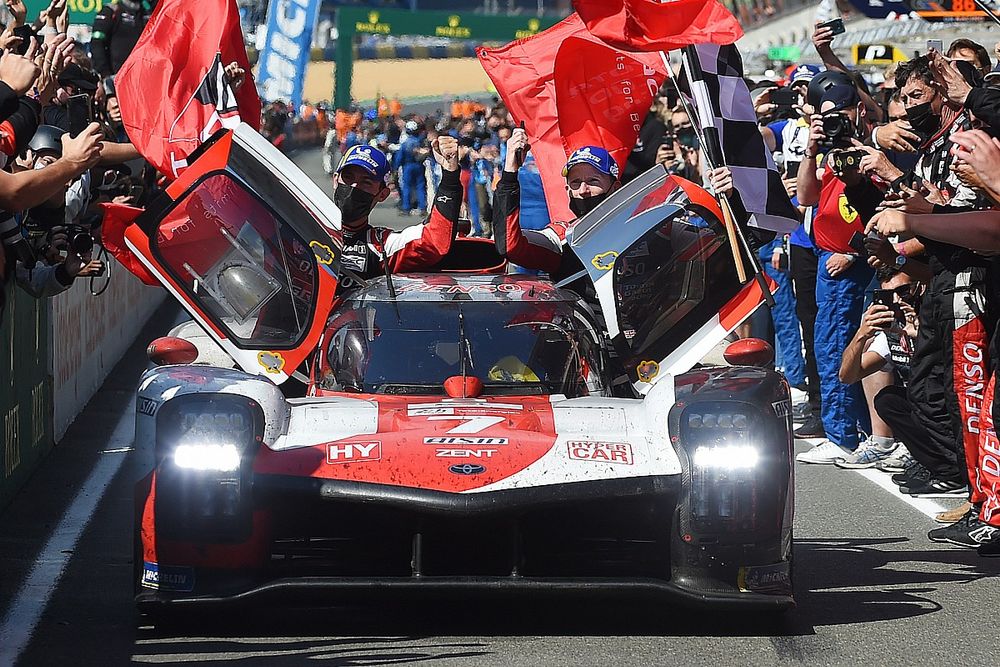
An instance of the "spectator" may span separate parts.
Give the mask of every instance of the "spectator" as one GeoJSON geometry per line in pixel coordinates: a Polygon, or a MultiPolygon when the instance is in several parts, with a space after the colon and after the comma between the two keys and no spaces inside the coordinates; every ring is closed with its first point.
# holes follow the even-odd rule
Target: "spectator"
{"type": "Polygon", "coordinates": [[[147,8],[143,0],[118,0],[113,3],[105,5],[95,17],[91,39],[91,50],[94,66],[99,74],[104,77],[116,74],[134,48],[151,15],[151,9],[147,8]]]}

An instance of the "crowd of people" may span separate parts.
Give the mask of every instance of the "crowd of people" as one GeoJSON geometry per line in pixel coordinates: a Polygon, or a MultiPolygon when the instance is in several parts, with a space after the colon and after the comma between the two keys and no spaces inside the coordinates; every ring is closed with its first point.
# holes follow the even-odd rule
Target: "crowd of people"
{"type": "MultiPolygon", "coordinates": [[[[111,49],[102,39],[106,35],[96,34],[90,52],[67,36],[69,7],[66,0],[54,0],[30,22],[23,0],[4,0],[11,19],[0,33],[0,160],[0,237],[3,243],[0,262],[0,310],[9,293],[5,286],[12,281],[35,297],[48,297],[67,290],[79,277],[98,277],[106,272],[105,262],[96,256],[103,213],[100,204],[108,202],[141,206],[156,186],[154,173],[146,167],[124,132],[113,76],[122,61],[121,34],[111,49]]],[[[126,1],[115,13],[114,20],[120,24],[129,5],[126,1]]]]}
{"type": "Polygon", "coordinates": [[[956,39],[943,54],[934,50],[889,68],[878,87],[845,66],[831,50],[832,30],[818,25],[812,39],[823,66],[804,64],[791,69],[785,81],[756,83],[753,93],[762,132],[784,175],[784,185],[804,220],[795,232],[762,248],[761,258],[780,285],[772,320],[778,359],[790,383],[806,391],[808,399],[797,413],[797,436],[819,438],[817,446],[796,456],[802,463],[885,470],[904,495],[965,498],[965,503],[936,517],[946,525],[929,531],[930,540],[977,548],[982,555],[1000,556],[1000,514],[996,487],[1000,477],[1000,456],[992,419],[996,327],[1000,302],[999,230],[1000,146],[1000,73],[986,48],[967,39],[956,39]]]}

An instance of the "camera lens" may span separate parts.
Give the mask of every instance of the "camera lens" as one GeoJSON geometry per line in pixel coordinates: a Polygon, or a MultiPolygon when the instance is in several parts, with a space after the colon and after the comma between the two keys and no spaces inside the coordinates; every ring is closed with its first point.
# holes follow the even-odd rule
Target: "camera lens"
{"type": "Polygon", "coordinates": [[[91,234],[86,232],[80,232],[70,237],[70,248],[78,255],[83,255],[92,251],[94,244],[94,240],[91,234]]]}

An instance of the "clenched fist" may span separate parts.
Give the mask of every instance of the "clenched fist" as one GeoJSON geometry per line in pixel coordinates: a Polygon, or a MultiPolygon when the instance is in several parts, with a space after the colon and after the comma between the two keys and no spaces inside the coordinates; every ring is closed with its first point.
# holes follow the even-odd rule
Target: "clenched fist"
{"type": "Polygon", "coordinates": [[[455,172],[459,171],[459,144],[456,138],[449,136],[441,136],[433,142],[432,149],[434,158],[439,165],[445,170],[455,172]]]}

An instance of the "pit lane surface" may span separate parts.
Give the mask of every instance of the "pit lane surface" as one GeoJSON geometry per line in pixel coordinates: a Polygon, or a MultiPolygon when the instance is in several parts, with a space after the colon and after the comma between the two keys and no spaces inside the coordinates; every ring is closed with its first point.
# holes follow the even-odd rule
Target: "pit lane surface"
{"type": "MultiPolygon", "coordinates": [[[[485,598],[419,602],[414,600],[320,609],[277,610],[259,606],[236,612],[190,615],[174,625],[154,629],[135,617],[131,599],[131,537],[132,485],[150,466],[151,451],[131,449],[130,404],[138,375],[145,366],[144,343],[164,331],[178,316],[173,306],[165,306],[29,484],[0,517],[0,666],[16,661],[23,665],[161,663],[277,665],[375,665],[412,663],[531,665],[764,664],[994,664],[995,629],[990,619],[1000,594],[997,577],[1000,560],[979,559],[974,552],[928,542],[930,503],[912,507],[857,472],[796,464],[796,609],[778,618],[690,612],[664,602],[545,600],[498,601],[485,598]]],[[[317,156],[313,152],[297,158],[322,184],[317,156]]],[[[409,222],[386,211],[379,222],[409,222]]]]}

